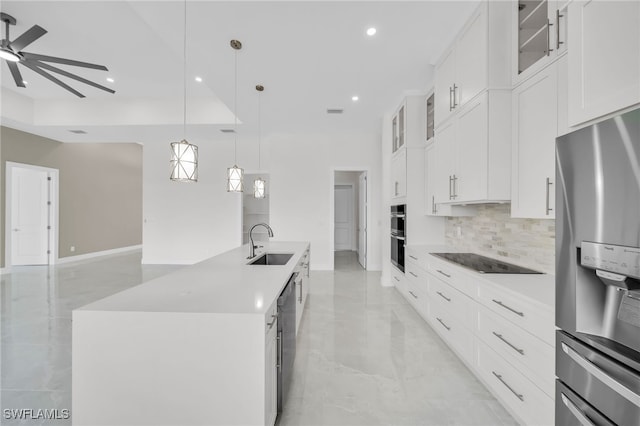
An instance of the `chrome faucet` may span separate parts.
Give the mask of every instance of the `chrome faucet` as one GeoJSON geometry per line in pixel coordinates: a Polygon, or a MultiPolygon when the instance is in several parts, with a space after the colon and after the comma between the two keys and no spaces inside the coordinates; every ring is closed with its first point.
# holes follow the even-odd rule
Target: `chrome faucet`
{"type": "Polygon", "coordinates": [[[255,257],[255,249],[259,247],[258,246],[254,244],[252,233],[255,228],[259,226],[262,226],[266,228],[268,232],[268,237],[273,237],[273,233],[272,229],[268,224],[264,223],[259,223],[253,226],[252,226],[249,232],[250,244],[250,250],[249,259],[255,257]]]}

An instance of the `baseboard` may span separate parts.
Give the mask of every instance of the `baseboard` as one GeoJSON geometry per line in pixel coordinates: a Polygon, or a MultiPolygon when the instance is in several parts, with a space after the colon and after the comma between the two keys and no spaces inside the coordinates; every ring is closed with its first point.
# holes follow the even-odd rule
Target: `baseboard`
{"type": "Polygon", "coordinates": [[[56,261],[56,265],[79,261],[105,256],[124,253],[138,250],[142,249],[142,245],[133,245],[135,246],[130,246],[107,250],[66,257],[60,258],[56,261]]]}

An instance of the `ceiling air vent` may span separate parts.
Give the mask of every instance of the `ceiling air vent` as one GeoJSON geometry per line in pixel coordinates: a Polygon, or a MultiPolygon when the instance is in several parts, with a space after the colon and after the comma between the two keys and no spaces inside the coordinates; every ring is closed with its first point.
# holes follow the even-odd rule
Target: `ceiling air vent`
{"type": "Polygon", "coordinates": [[[344,111],[344,109],[340,108],[330,108],[326,110],[327,112],[327,114],[342,114],[344,111]]]}
{"type": "Polygon", "coordinates": [[[221,129],[219,130],[223,133],[235,133],[235,130],[233,129],[221,129]]]}
{"type": "Polygon", "coordinates": [[[87,132],[83,130],[77,129],[72,129],[68,131],[75,134],[87,134],[87,132]]]}

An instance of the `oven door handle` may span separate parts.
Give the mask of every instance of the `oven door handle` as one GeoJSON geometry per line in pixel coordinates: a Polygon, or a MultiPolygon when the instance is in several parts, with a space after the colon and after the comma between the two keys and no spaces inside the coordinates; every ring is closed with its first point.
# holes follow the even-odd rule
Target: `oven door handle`
{"type": "Polygon", "coordinates": [[[561,393],[561,399],[564,404],[578,421],[584,426],[597,426],[593,422],[589,420],[587,416],[563,393],[561,393]]]}
{"type": "Polygon", "coordinates": [[[581,355],[565,343],[561,343],[562,350],[574,361],[589,373],[605,384],[610,388],[633,404],[640,409],[640,396],[630,389],[603,371],[596,365],[581,355]]]}
{"type": "Polygon", "coordinates": [[[402,237],[397,235],[391,234],[391,238],[397,239],[398,240],[405,241],[405,237],[402,237]]]}

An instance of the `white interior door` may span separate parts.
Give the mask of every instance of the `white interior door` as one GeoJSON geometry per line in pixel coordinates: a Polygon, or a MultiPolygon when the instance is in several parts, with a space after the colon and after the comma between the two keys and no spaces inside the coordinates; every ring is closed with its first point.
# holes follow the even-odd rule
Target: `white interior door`
{"type": "Polygon", "coordinates": [[[359,216],[358,225],[359,223],[358,232],[358,260],[362,267],[366,270],[366,248],[367,244],[366,240],[367,236],[367,182],[366,173],[361,173],[359,176],[359,188],[358,201],[359,205],[358,212],[359,216]]]}
{"type": "Polygon", "coordinates": [[[49,184],[48,175],[46,171],[14,167],[12,171],[11,212],[11,226],[9,230],[12,234],[11,243],[11,255],[12,265],[47,265],[49,261],[49,184]]]}
{"type": "Polygon", "coordinates": [[[353,201],[353,187],[346,185],[336,185],[334,192],[334,250],[352,250],[353,218],[352,207],[353,201]]]}

